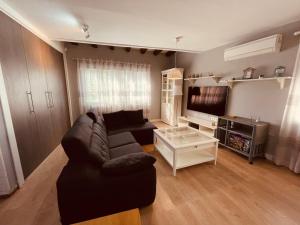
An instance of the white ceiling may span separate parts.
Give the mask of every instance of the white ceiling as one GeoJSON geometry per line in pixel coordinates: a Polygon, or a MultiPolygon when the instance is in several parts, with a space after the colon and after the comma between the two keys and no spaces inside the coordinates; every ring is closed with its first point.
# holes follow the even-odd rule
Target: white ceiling
{"type": "Polygon", "coordinates": [[[51,39],[58,40],[74,41],[131,46],[135,46],[165,49],[173,49],[189,51],[202,51],[241,40],[250,35],[268,30],[300,19],[300,0],[105,0],[3,0],[11,7],[51,39]],[[80,29],[82,23],[88,24],[91,37],[87,41],[80,29]],[[176,49],[175,37],[183,35],[183,38],[176,49]]]}

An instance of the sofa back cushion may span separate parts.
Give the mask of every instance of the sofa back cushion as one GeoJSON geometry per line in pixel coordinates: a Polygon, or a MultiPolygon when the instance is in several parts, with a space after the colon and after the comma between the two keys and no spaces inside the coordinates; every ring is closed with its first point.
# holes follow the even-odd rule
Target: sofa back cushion
{"type": "Polygon", "coordinates": [[[87,115],[82,115],[77,119],[72,127],[65,135],[62,140],[62,145],[67,155],[71,161],[91,161],[101,165],[107,160],[109,160],[109,155],[106,132],[104,136],[100,134],[100,132],[95,128],[100,125],[94,125],[98,123],[94,123],[87,115]]]}
{"type": "Polygon", "coordinates": [[[125,116],[127,121],[127,124],[131,126],[132,125],[144,124],[145,122],[143,115],[143,111],[142,109],[140,110],[128,111],[124,111],[125,116]]]}
{"type": "Polygon", "coordinates": [[[93,128],[93,133],[97,134],[104,142],[104,143],[108,145],[108,139],[106,127],[105,128],[104,121],[102,119],[98,119],[97,123],[94,123],[93,128]]]}
{"type": "Polygon", "coordinates": [[[107,113],[103,114],[103,118],[105,123],[106,128],[109,130],[115,130],[123,128],[127,126],[127,123],[124,112],[123,110],[115,112],[109,113],[107,113]]]}
{"type": "Polygon", "coordinates": [[[84,125],[85,125],[91,128],[93,127],[93,121],[90,117],[85,114],[84,114],[80,116],[79,116],[74,123],[74,125],[79,125],[77,124],[84,125]]]}
{"type": "Polygon", "coordinates": [[[93,120],[94,123],[96,123],[98,118],[96,111],[92,110],[88,111],[86,114],[89,118],[93,120]]]}

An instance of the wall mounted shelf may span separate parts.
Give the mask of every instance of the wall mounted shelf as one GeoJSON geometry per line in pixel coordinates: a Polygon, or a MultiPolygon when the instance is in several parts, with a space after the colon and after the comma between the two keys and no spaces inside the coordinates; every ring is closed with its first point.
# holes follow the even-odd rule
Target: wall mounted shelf
{"type": "Polygon", "coordinates": [[[248,79],[230,80],[225,80],[220,82],[222,83],[226,83],[230,88],[234,88],[233,87],[235,83],[246,82],[253,82],[270,81],[274,81],[278,82],[280,89],[283,89],[287,80],[291,80],[292,78],[291,76],[288,76],[284,77],[272,77],[266,78],[248,79]]]}
{"type": "Polygon", "coordinates": [[[219,81],[224,77],[218,76],[203,76],[205,77],[190,78],[186,78],[183,80],[188,81],[193,85],[197,80],[206,79],[211,79],[215,81],[217,83],[221,82],[219,81]]]}
{"type": "Polygon", "coordinates": [[[217,84],[220,83],[227,85],[232,89],[235,83],[246,82],[253,82],[270,81],[275,81],[279,84],[279,88],[282,89],[285,87],[285,84],[287,80],[291,80],[293,76],[277,77],[258,78],[254,79],[245,79],[227,80],[223,80],[221,79],[225,77],[217,76],[206,76],[208,77],[190,78],[185,78],[184,81],[189,81],[193,86],[197,80],[206,79],[213,79],[217,84]]]}

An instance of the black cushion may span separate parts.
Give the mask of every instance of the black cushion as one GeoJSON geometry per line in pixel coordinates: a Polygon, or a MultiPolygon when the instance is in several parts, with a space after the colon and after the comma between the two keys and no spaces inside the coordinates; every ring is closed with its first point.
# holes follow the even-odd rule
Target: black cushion
{"type": "Polygon", "coordinates": [[[108,137],[108,142],[109,148],[113,148],[118,147],[122,145],[126,145],[128,144],[135,143],[136,141],[132,134],[129,132],[124,132],[122,133],[116,134],[109,136],[108,137]]]}
{"type": "Polygon", "coordinates": [[[134,111],[124,111],[125,116],[127,120],[127,123],[129,126],[134,125],[141,124],[145,123],[145,121],[143,117],[143,110],[138,110],[134,111]]]}
{"type": "Polygon", "coordinates": [[[93,126],[93,134],[95,134],[99,136],[106,145],[108,145],[108,140],[107,133],[105,127],[106,126],[102,126],[104,125],[98,122],[96,123],[94,123],[93,126]]]}
{"type": "Polygon", "coordinates": [[[94,132],[93,125],[89,124],[84,116],[82,120],[76,120],[73,126],[64,136],[62,140],[62,145],[67,155],[71,161],[88,161],[93,162],[97,164],[102,165],[105,161],[110,159],[108,146],[107,145],[107,139],[105,143],[105,135],[102,139],[98,134],[94,132]]]}
{"type": "Polygon", "coordinates": [[[95,111],[90,111],[86,113],[88,117],[92,119],[95,124],[97,121],[97,115],[95,111]]]}
{"type": "Polygon", "coordinates": [[[150,122],[145,122],[144,124],[140,124],[132,126],[129,126],[114,130],[107,130],[108,135],[112,135],[125,132],[131,132],[135,131],[150,130],[157,129],[157,127],[150,122]]]}
{"type": "Polygon", "coordinates": [[[94,134],[92,134],[90,148],[89,154],[90,154],[94,162],[101,164],[110,159],[109,150],[107,145],[100,139],[98,135],[94,134]]]}
{"type": "Polygon", "coordinates": [[[125,145],[110,149],[110,157],[111,159],[115,158],[128,154],[134,153],[143,152],[143,150],[141,146],[137,143],[133,143],[131,144],[125,145]]]}
{"type": "Polygon", "coordinates": [[[75,124],[83,124],[88,125],[91,129],[93,125],[93,120],[88,116],[86,114],[82,114],[84,115],[79,116],[74,123],[75,124]]]}
{"type": "Polygon", "coordinates": [[[123,110],[121,111],[110,113],[103,114],[103,118],[107,129],[109,130],[113,130],[120,129],[128,125],[127,124],[126,120],[127,121],[124,114],[124,112],[123,110]]]}
{"type": "Polygon", "coordinates": [[[133,126],[130,126],[123,128],[115,130],[108,130],[108,135],[112,135],[124,132],[131,132],[131,133],[134,137],[138,143],[142,145],[153,144],[153,129],[157,129],[156,128],[151,122],[146,122],[146,123],[133,126]]]}
{"type": "Polygon", "coordinates": [[[64,136],[61,143],[69,159],[73,161],[80,161],[89,160],[89,156],[88,153],[89,149],[89,145],[91,137],[92,129],[88,125],[76,123],[73,126],[64,136]]]}
{"type": "Polygon", "coordinates": [[[113,159],[106,162],[102,165],[102,170],[104,174],[109,175],[124,175],[137,171],[141,171],[150,167],[155,163],[156,159],[151,155],[147,153],[141,152],[139,153],[135,153],[124,155],[124,156],[113,159]]]}

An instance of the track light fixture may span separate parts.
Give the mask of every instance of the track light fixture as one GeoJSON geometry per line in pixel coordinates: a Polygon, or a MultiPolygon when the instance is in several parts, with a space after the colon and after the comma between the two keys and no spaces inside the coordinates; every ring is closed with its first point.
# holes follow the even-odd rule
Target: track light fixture
{"type": "Polygon", "coordinates": [[[88,32],[89,26],[87,24],[83,24],[81,30],[82,28],[82,32],[85,34],[85,38],[88,39],[90,37],[89,30],[88,32]]]}

